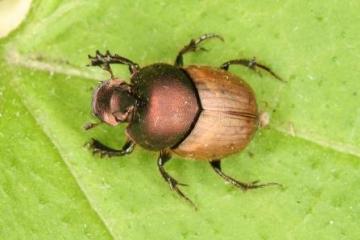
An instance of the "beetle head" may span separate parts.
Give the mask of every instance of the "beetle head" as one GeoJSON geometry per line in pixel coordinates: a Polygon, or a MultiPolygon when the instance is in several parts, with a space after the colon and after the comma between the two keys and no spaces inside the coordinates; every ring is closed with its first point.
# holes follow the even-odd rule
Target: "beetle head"
{"type": "Polygon", "coordinates": [[[112,79],[107,81],[102,82],[94,92],[92,100],[92,104],[93,114],[97,117],[102,121],[110,125],[115,126],[122,122],[130,122],[132,115],[134,109],[135,99],[131,93],[131,86],[128,84],[118,79],[112,79]]]}

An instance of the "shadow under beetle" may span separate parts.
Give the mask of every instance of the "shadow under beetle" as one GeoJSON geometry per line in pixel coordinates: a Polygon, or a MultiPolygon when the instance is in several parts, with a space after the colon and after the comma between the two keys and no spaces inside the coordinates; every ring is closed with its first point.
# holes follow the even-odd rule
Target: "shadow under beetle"
{"type": "MultiPolygon", "coordinates": [[[[183,66],[183,55],[189,52],[194,52],[204,49],[199,46],[203,41],[213,38],[224,40],[221,36],[214,34],[204,34],[197,39],[193,39],[178,52],[174,65],[158,63],[143,67],[128,59],[107,51],[104,55],[97,51],[95,56],[89,56],[91,66],[98,66],[109,72],[111,76],[110,80],[102,82],[94,92],[92,100],[92,111],[102,122],[114,126],[124,122],[128,123],[126,130],[127,140],[123,147],[119,150],[111,148],[94,139],[88,144],[94,154],[110,157],[121,156],[131,153],[137,144],[146,149],[159,152],[157,165],[162,177],[167,181],[171,189],[196,208],[193,203],[178,187],[186,185],[180,183],[166,172],[164,166],[170,159],[172,153],[188,158],[208,161],[215,172],[226,181],[243,190],[259,188],[271,185],[281,185],[276,183],[241,182],[225,174],[221,169],[221,158],[240,151],[250,142],[259,125],[259,114],[254,93],[250,86],[240,78],[228,72],[230,65],[242,65],[254,70],[260,68],[266,71],[276,78],[282,81],[269,67],[258,63],[253,59],[236,59],[225,62],[218,68],[197,65],[183,66]],[[114,77],[110,64],[122,64],[127,65],[131,74],[130,84],[114,77]]],[[[86,125],[86,130],[95,127],[99,123],[86,125]]]]}

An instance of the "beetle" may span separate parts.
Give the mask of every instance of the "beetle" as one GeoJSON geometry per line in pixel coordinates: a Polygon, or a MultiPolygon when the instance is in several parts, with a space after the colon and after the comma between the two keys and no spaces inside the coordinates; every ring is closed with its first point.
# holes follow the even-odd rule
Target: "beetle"
{"type": "MultiPolygon", "coordinates": [[[[177,194],[194,206],[193,202],[180,190],[179,186],[183,185],[167,173],[164,166],[170,159],[172,152],[184,158],[208,161],[213,170],[227,182],[243,190],[253,189],[273,185],[281,185],[273,182],[261,184],[257,181],[248,183],[239,181],[225,174],[221,168],[221,159],[244,149],[251,140],[260,123],[255,94],[251,87],[243,80],[228,71],[231,65],[242,65],[256,71],[256,67],[266,71],[276,78],[282,81],[270,68],[251,59],[236,59],[225,62],[218,68],[194,65],[184,67],[183,60],[183,54],[205,49],[199,46],[206,40],[214,38],[224,41],[220,35],[214,34],[205,34],[196,39],[193,39],[178,52],[174,64],[157,63],[143,67],[129,59],[107,51],[104,55],[97,50],[95,56],[89,55],[90,66],[98,66],[110,73],[110,79],[101,83],[93,93],[92,102],[92,112],[103,123],[113,126],[123,123],[128,123],[126,130],[127,140],[121,149],[115,149],[107,146],[94,138],[88,144],[94,154],[110,157],[121,156],[132,153],[136,144],[146,149],[159,152],[157,163],[158,168],[163,178],[177,194]],[[120,64],[127,65],[131,74],[130,83],[125,82],[114,76],[110,64],[120,64]]],[[[86,129],[94,128],[98,123],[87,124],[86,129]]]]}

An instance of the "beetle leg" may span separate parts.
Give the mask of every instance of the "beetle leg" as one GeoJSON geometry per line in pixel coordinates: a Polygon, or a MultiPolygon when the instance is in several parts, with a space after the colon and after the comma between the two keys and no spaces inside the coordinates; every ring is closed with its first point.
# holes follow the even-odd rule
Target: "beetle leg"
{"type": "Polygon", "coordinates": [[[88,55],[88,59],[89,58],[91,62],[88,66],[98,66],[107,71],[111,74],[111,78],[114,78],[110,64],[121,64],[128,65],[130,73],[132,74],[136,72],[140,69],[139,65],[128,59],[120,56],[117,54],[112,54],[108,51],[107,50],[105,54],[101,54],[98,49],[95,56],[88,55]]]}
{"type": "Polygon", "coordinates": [[[250,60],[246,59],[236,59],[228,61],[224,63],[220,66],[220,68],[226,71],[229,69],[230,65],[242,65],[247,67],[251,69],[252,70],[256,71],[256,69],[257,67],[262,69],[266,71],[272,75],[272,76],[281,81],[286,82],[286,81],[282,79],[276,74],[268,67],[265,65],[258,63],[254,56],[254,58],[250,60]]]}
{"type": "Polygon", "coordinates": [[[221,160],[211,160],[210,163],[215,172],[227,182],[245,191],[251,189],[261,188],[264,187],[273,185],[282,186],[281,184],[272,182],[270,183],[259,184],[258,181],[255,181],[248,183],[241,182],[223,173],[221,169],[221,160]]]}
{"type": "Polygon", "coordinates": [[[199,46],[199,44],[207,39],[216,38],[220,39],[221,41],[225,41],[224,40],[220,35],[214,34],[205,34],[196,39],[197,40],[191,39],[189,43],[181,49],[178,54],[175,61],[175,66],[181,67],[182,65],[183,67],[183,55],[186,53],[190,52],[194,52],[198,50],[207,50],[199,46]]]}
{"type": "Polygon", "coordinates": [[[91,150],[93,154],[98,154],[102,157],[107,156],[105,157],[110,157],[121,156],[129,154],[133,151],[136,144],[131,140],[127,140],[121,149],[119,150],[111,148],[103,144],[97,140],[95,139],[91,139],[91,140],[87,145],[91,150]]]}
{"type": "Polygon", "coordinates": [[[196,207],[194,203],[178,188],[178,185],[183,186],[187,186],[186,184],[180,183],[178,181],[168,174],[164,168],[164,166],[171,158],[171,157],[170,153],[165,150],[161,150],[157,162],[158,168],[162,176],[166,182],[168,182],[169,185],[171,190],[174,190],[177,194],[191,205],[196,209],[196,207]]]}

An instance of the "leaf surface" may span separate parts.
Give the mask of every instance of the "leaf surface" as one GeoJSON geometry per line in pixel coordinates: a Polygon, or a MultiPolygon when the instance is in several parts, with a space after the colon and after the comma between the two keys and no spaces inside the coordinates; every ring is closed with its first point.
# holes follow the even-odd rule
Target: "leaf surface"
{"type": "MultiPolygon", "coordinates": [[[[331,0],[325,4],[314,1],[279,1],[265,2],[243,1],[203,1],[178,3],[166,1],[119,1],[111,0],[77,1],[33,1],[31,10],[22,26],[8,37],[0,41],[0,127],[0,170],[0,238],[13,239],[200,239],[341,239],[358,239],[360,235],[358,217],[360,213],[360,168],[360,84],[357,73],[360,66],[359,1],[351,0],[344,4],[331,0]],[[124,126],[113,128],[102,126],[85,133],[81,126],[92,119],[90,105],[91,95],[99,80],[108,79],[108,75],[99,69],[86,67],[88,54],[109,49],[144,66],[156,62],[173,62],[177,52],[192,38],[208,32],[215,32],[226,38],[224,43],[214,40],[204,45],[209,51],[186,55],[184,64],[204,64],[216,67],[229,59],[257,57],[258,62],[268,65],[288,82],[284,84],[263,73],[262,77],[244,68],[231,67],[231,71],[247,80],[256,92],[260,108],[272,115],[269,128],[260,130],[246,150],[227,159],[222,167],[230,175],[245,181],[260,180],[264,182],[275,181],[283,184],[285,189],[265,188],[244,193],[224,184],[205,162],[187,161],[175,156],[166,169],[177,179],[190,185],[182,190],[200,207],[196,212],[169,190],[156,169],[157,153],[149,152],[138,147],[132,155],[123,158],[105,159],[94,157],[82,145],[92,137],[119,148],[125,141],[124,126]]],[[[116,75],[125,80],[130,77],[125,66],[115,67],[116,75]]]]}

